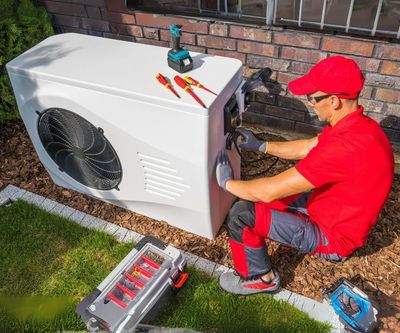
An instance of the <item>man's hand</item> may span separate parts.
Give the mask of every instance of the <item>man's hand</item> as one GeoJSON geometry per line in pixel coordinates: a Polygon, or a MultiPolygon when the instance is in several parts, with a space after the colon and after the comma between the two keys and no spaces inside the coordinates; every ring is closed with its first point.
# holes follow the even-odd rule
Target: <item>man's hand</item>
{"type": "Polygon", "coordinates": [[[256,151],[264,152],[265,154],[267,142],[266,141],[258,140],[251,131],[243,128],[238,128],[237,130],[243,138],[242,142],[238,142],[238,147],[245,150],[256,151]]]}
{"type": "Polygon", "coordinates": [[[233,172],[231,164],[225,150],[221,150],[223,151],[220,151],[217,158],[216,171],[216,175],[217,181],[220,187],[224,189],[226,192],[226,185],[227,181],[233,179],[233,172]]]}

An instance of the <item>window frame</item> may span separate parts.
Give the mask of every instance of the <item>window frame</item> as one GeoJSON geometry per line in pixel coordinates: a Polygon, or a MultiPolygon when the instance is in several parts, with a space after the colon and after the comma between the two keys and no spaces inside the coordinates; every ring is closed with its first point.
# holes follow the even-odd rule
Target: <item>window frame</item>
{"type": "MultiPolygon", "coordinates": [[[[279,0],[265,0],[266,4],[265,16],[257,16],[245,14],[238,12],[231,12],[227,11],[228,0],[215,0],[216,6],[216,10],[201,8],[202,0],[196,0],[197,7],[190,8],[182,6],[177,6],[177,9],[171,9],[159,8],[152,6],[145,6],[135,7],[133,4],[136,0],[127,0],[126,3],[127,8],[141,12],[187,17],[207,19],[236,23],[253,24],[270,28],[274,27],[287,28],[305,31],[310,31],[324,33],[328,32],[359,37],[362,38],[392,40],[396,42],[400,41],[400,23],[397,31],[377,30],[383,4],[386,0],[377,0],[378,4],[372,29],[353,26],[350,25],[355,0],[350,0],[346,25],[336,25],[332,23],[326,24],[325,19],[328,0],[323,0],[322,12],[320,21],[308,21],[302,20],[303,6],[305,0],[294,0],[293,4],[293,8],[298,7],[298,18],[281,18],[277,21],[277,13],[279,0]],[[222,1],[225,5],[221,8],[222,1]]],[[[237,0],[237,5],[241,11],[243,0],[237,0]]]]}

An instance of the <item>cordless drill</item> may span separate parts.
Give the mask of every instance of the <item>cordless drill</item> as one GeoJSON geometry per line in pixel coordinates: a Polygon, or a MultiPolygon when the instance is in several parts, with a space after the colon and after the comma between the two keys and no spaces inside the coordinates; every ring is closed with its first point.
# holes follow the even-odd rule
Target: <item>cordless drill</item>
{"type": "Polygon", "coordinates": [[[193,68],[193,61],[188,51],[180,47],[181,25],[170,25],[169,27],[172,37],[173,44],[173,48],[168,52],[168,65],[173,69],[181,73],[187,72],[193,68]]]}

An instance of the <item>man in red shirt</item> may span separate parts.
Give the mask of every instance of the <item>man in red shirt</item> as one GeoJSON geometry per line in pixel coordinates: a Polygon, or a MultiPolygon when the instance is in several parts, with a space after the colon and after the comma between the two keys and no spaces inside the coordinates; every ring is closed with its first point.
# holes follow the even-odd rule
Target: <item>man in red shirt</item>
{"type": "Polygon", "coordinates": [[[263,152],[285,159],[300,160],[295,166],[275,176],[245,181],[235,180],[226,152],[221,152],[217,159],[216,178],[221,187],[243,200],[236,202],[229,212],[227,223],[233,259],[236,271],[222,274],[220,278],[220,286],[228,292],[244,295],[259,293],[274,293],[280,290],[280,277],[272,267],[264,239],[270,239],[295,248],[301,253],[308,253],[333,261],[342,261],[355,250],[365,244],[369,232],[375,224],[379,214],[388,196],[393,178],[394,159],[389,140],[376,122],[363,114],[363,107],[358,104],[358,97],[364,83],[364,77],[356,63],[352,60],[341,56],[333,56],[319,62],[304,76],[289,83],[289,90],[296,95],[306,95],[309,106],[313,107],[319,119],[328,123],[320,135],[309,139],[284,142],[267,142],[259,140],[247,129],[238,129],[244,139],[239,145],[243,149],[263,152]]]}

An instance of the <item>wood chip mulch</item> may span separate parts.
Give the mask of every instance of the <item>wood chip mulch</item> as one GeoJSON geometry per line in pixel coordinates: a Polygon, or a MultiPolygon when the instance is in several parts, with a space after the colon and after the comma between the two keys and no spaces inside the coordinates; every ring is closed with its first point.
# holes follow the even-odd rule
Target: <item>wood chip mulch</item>
{"type": "MultiPolygon", "coordinates": [[[[395,175],[391,193],[376,226],[372,232],[365,247],[358,250],[344,263],[336,264],[308,255],[299,255],[295,251],[271,242],[270,251],[274,265],[281,275],[284,288],[317,300],[321,300],[323,288],[329,286],[342,276],[354,282],[377,301],[381,309],[382,332],[400,332],[400,192],[399,175],[395,175]]],[[[215,240],[209,240],[170,226],[164,222],[157,221],[124,209],[87,197],[76,192],[55,186],[39,160],[22,122],[18,121],[0,122],[0,189],[11,184],[57,201],[74,208],[145,235],[153,235],[181,249],[222,264],[232,267],[232,261],[228,244],[227,232],[223,226],[215,240]]],[[[242,174],[251,178],[251,174],[267,168],[274,160],[270,158],[250,166],[243,165],[242,174]]],[[[280,160],[267,174],[272,175],[278,173],[292,165],[293,162],[280,160]]],[[[248,159],[259,157],[254,153],[247,153],[243,156],[248,159]]]]}

